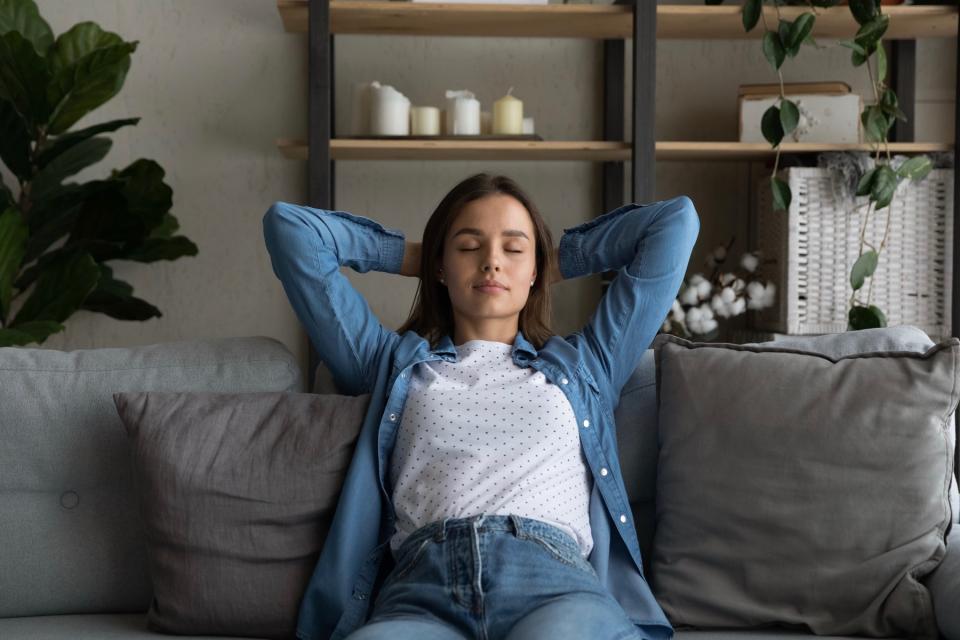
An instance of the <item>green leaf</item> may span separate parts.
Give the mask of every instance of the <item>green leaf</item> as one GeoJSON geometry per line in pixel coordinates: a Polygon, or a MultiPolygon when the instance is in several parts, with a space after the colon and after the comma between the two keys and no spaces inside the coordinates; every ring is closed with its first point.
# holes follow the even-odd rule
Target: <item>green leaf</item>
{"type": "Polygon", "coordinates": [[[136,49],[137,41],[94,50],[81,58],[68,68],[62,69],[55,75],[51,87],[50,94],[55,97],[53,101],[56,105],[50,119],[49,133],[55,135],[62,133],[87,113],[103,104],[119,92],[122,87],[131,62],[130,54],[136,49]]]}
{"type": "Polygon", "coordinates": [[[774,207],[775,210],[788,210],[792,197],[789,185],[784,181],[775,177],[771,177],[771,187],[773,195],[774,207]]]}
{"type": "Polygon", "coordinates": [[[858,196],[864,196],[869,195],[872,191],[872,187],[876,174],[876,168],[872,168],[865,173],[860,180],[857,187],[856,194],[858,196]]]}
{"type": "Polygon", "coordinates": [[[127,202],[130,213],[142,220],[144,229],[148,231],[162,224],[165,215],[172,207],[172,188],[163,181],[165,173],[162,167],[153,160],[141,158],[135,161],[121,171],[112,172],[111,179],[123,182],[123,194],[127,202]]]}
{"type": "Polygon", "coordinates": [[[52,190],[61,185],[64,179],[77,173],[83,169],[96,163],[103,159],[109,151],[113,142],[107,137],[92,137],[74,145],[51,161],[46,167],[37,174],[32,184],[31,197],[38,199],[42,199],[48,196],[52,190]]]}
{"type": "Polygon", "coordinates": [[[141,216],[132,213],[126,197],[123,192],[124,186],[122,182],[114,181],[113,185],[90,195],[84,202],[66,245],[75,246],[80,245],[90,252],[98,262],[121,257],[123,253],[120,249],[124,246],[136,246],[147,236],[150,229],[141,216]]]}
{"type": "Polygon", "coordinates": [[[33,0],[0,0],[0,36],[12,31],[16,31],[32,44],[37,53],[43,57],[53,42],[53,33],[48,23],[40,16],[38,8],[33,0]]]}
{"type": "Polygon", "coordinates": [[[877,82],[884,82],[887,76],[888,69],[887,66],[887,60],[885,48],[881,45],[877,46],[875,53],[877,66],[877,82]]]}
{"type": "Polygon", "coordinates": [[[861,121],[864,128],[865,135],[868,142],[882,142],[885,138],[890,124],[880,105],[871,105],[865,108],[861,116],[861,121]]]}
{"type": "Polygon", "coordinates": [[[873,305],[866,307],[858,305],[851,308],[848,317],[848,330],[859,330],[884,327],[886,326],[886,318],[880,309],[873,305]]]}
{"type": "Polygon", "coordinates": [[[0,177],[0,210],[4,210],[10,207],[14,206],[15,202],[12,194],[10,191],[2,181],[2,177],[0,177]]]}
{"type": "Polygon", "coordinates": [[[64,325],[51,321],[30,321],[0,330],[0,347],[21,346],[35,342],[42,343],[51,335],[64,330],[64,325]]]}
{"type": "Polygon", "coordinates": [[[924,178],[932,169],[932,162],[928,156],[916,156],[902,163],[897,170],[897,175],[904,179],[918,180],[924,178]]]}
{"type": "Polygon", "coordinates": [[[763,35],[762,47],[765,57],[775,70],[779,69],[785,58],[785,53],[783,45],[779,36],[776,32],[768,31],[763,35]]]}
{"type": "Polygon", "coordinates": [[[899,181],[897,175],[888,165],[884,164],[877,168],[876,176],[872,186],[871,198],[876,202],[876,209],[879,210],[889,205],[892,200],[899,181]]]}
{"type": "Polygon", "coordinates": [[[175,260],[181,257],[198,255],[198,248],[194,243],[184,236],[175,236],[168,238],[162,238],[148,237],[142,246],[127,254],[126,259],[147,263],[162,260],[175,260]]]}
{"type": "Polygon", "coordinates": [[[842,41],[838,41],[838,44],[861,54],[866,55],[866,49],[858,43],[852,41],[848,41],[844,40],[842,41]]]}
{"type": "Polygon", "coordinates": [[[164,216],[160,224],[151,230],[149,237],[156,238],[170,238],[179,228],[179,224],[177,218],[173,215],[167,212],[164,216]]]}
{"type": "Polygon", "coordinates": [[[159,317],[163,314],[154,306],[132,295],[133,287],[128,283],[115,279],[111,268],[104,264],[100,264],[101,275],[97,287],[85,300],[82,309],[102,313],[119,320],[134,320],[143,321],[153,317],[159,317]]]}
{"type": "Polygon", "coordinates": [[[39,277],[34,288],[14,319],[13,326],[27,321],[42,320],[49,320],[61,323],[80,308],[89,293],[95,289],[100,276],[100,271],[95,261],[87,252],[76,252],[50,265],[39,277]]]}
{"type": "Polygon", "coordinates": [[[761,129],[765,138],[773,147],[777,147],[784,136],[783,128],[781,123],[780,110],[777,106],[773,105],[767,109],[762,117],[761,124],[761,129]]]}
{"type": "Polygon", "coordinates": [[[16,209],[8,208],[0,217],[0,320],[5,320],[12,300],[13,286],[14,279],[19,270],[25,250],[28,233],[28,226],[16,209]]]}
{"type": "Polygon", "coordinates": [[[891,120],[901,112],[898,105],[898,99],[895,92],[892,89],[888,88],[881,93],[880,100],[880,106],[882,111],[888,116],[888,120],[891,120]]]}
{"type": "Polygon", "coordinates": [[[784,99],[780,105],[780,121],[784,135],[791,133],[796,127],[799,121],[800,116],[798,108],[792,101],[784,99]]]}
{"type": "Polygon", "coordinates": [[[47,55],[51,71],[55,75],[69,69],[95,50],[124,44],[123,39],[115,33],[103,31],[96,23],[88,21],[76,24],[58,37],[47,55]]]}
{"type": "Polygon", "coordinates": [[[785,43],[787,50],[793,52],[791,56],[795,55],[804,41],[812,31],[815,21],[815,15],[812,13],[803,13],[792,24],[787,42],[785,43]]]}
{"type": "Polygon", "coordinates": [[[851,271],[850,280],[852,286],[855,291],[861,289],[866,278],[872,276],[876,269],[878,262],[878,254],[871,250],[861,254],[854,264],[851,271]]]}
{"type": "Polygon", "coordinates": [[[135,118],[119,119],[91,126],[80,130],[49,138],[39,153],[36,160],[38,169],[42,169],[52,160],[73,146],[100,133],[111,132],[128,125],[136,125],[141,118],[135,118]]]}
{"type": "Polygon", "coordinates": [[[0,99],[0,159],[22,182],[31,179],[32,171],[30,164],[30,147],[31,139],[26,123],[9,100],[0,99]]]}
{"type": "Polygon", "coordinates": [[[857,22],[862,25],[871,21],[875,16],[879,15],[879,0],[850,0],[849,5],[849,9],[857,22]]]}
{"type": "Polygon", "coordinates": [[[779,37],[780,41],[784,48],[785,54],[790,57],[794,57],[793,56],[788,46],[788,42],[792,25],[790,21],[783,19],[779,19],[778,22],[777,34],[779,37]]]}
{"type": "Polygon", "coordinates": [[[37,52],[31,42],[25,39],[15,30],[0,36],[0,98],[10,101],[31,127],[45,123],[49,117],[51,108],[47,100],[47,89],[51,76],[46,62],[37,52]]]}
{"type": "Polygon", "coordinates": [[[750,32],[756,25],[760,18],[762,10],[762,0],[745,0],[742,9],[742,22],[746,32],[750,32]]]}
{"type": "Polygon", "coordinates": [[[853,51],[851,58],[852,65],[855,67],[859,67],[866,63],[868,58],[868,54],[864,53],[863,54],[857,51],[853,51]]]}
{"type": "Polygon", "coordinates": [[[878,15],[867,23],[862,25],[853,39],[868,51],[872,53],[872,51],[888,28],[889,22],[889,16],[885,15],[878,15]]]}

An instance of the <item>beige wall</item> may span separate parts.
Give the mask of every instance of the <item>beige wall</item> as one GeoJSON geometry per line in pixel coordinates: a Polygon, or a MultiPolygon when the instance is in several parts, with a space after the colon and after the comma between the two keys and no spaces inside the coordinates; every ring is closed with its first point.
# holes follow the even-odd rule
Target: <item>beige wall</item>
{"type": "MultiPolygon", "coordinates": [[[[283,341],[305,361],[305,339],[270,268],[261,237],[260,218],[272,201],[305,202],[305,163],[283,159],[273,140],[306,134],[306,35],[284,33],[273,0],[85,0],[39,0],[40,9],[57,34],[88,18],[140,45],[122,94],[77,124],[82,126],[120,117],[141,116],[140,125],[113,134],[114,147],[101,166],[85,171],[79,179],[96,179],[141,157],[156,159],[166,170],[183,232],[199,244],[200,255],[170,263],[116,263],[117,276],[131,281],[139,295],[159,306],[165,316],[143,323],[122,322],[82,311],[69,320],[66,333],[49,340],[45,346],[67,349],[140,344],[198,337],[268,335],[283,341]]],[[[336,36],[336,127],[339,134],[348,132],[351,82],[375,80],[395,85],[417,104],[439,104],[446,88],[470,88],[486,108],[512,85],[545,139],[595,139],[601,132],[601,43],[581,40],[336,36]]],[[[483,170],[510,174],[531,192],[559,239],[562,229],[599,215],[599,165],[582,162],[351,162],[337,163],[336,207],[374,218],[418,241],[427,218],[446,191],[466,175],[483,170]]],[[[737,138],[737,85],[776,81],[755,41],[660,41],[657,48],[658,63],[656,136],[658,140],[727,140],[737,138]]],[[[693,198],[703,222],[700,239],[691,262],[690,273],[700,270],[707,251],[737,235],[736,255],[746,248],[749,163],[664,162],[657,165],[657,200],[684,193],[693,198]]],[[[924,41],[918,47],[917,140],[952,140],[955,52],[953,41],[924,41]]],[[[845,80],[861,93],[867,88],[863,70],[851,68],[847,50],[825,41],[825,51],[806,49],[783,67],[786,81],[845,80]]],[[[395,328],[407,317],[417,281],[381,273],[357,274],[344,270],[387,326],[395,328]]],[[[586,322],[599,296],[599,275],[556,284],[555,329],[564,334],[586,322]]]]}

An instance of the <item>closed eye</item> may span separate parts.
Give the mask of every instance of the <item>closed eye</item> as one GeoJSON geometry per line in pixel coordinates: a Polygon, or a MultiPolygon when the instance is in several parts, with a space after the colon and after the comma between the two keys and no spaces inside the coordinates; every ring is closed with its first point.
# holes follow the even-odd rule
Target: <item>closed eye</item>
{"type": "MultiPolygon", "coordinates": [[[[507,252],[518,253],[523,253],[523,251],[521,250],[507,250],[507,252]]],[[[460,249],[460,251],[472,251],[479,250],[476,248],[472,248],[474,249],[460,249]]]]}

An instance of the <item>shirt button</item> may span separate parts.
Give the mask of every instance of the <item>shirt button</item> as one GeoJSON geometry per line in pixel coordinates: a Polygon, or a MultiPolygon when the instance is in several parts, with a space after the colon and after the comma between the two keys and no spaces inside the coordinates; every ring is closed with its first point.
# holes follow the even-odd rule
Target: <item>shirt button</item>
{"type": "Polygon", "coordinates": [[[625,514],[621,514],[620,517],[620,519],[621,523],[625,523],[627,522],[627,518],[625,514]]]}
{"type": "Polygon", "coordinates": [[[566,385],[569,382],[567,378],[562,378],[561,380],[562,384],[566,385]]]}
{"type": "Polygon", "coordinates": [[[606,468],[601,468],[600,472],[601,476],[605,476],[608,475],[608,469],[606,468]]]}
{"type": "Polygon", "coordinates": [[[583,427],[587,428],[590,426],[590,422],[588,419],[584,419],[583,422],[583,427]]]}
{"type": "Polygon", "coordinates": [[[400,375],[401,378],[405,378],[406,376],[406,372],[402,372],[400,375]]]}
{"type": "Polygon", "coordinates": [[[389,417],[390,421],[395,422],[397,417],[396,414],[392,413],[391,413],[389,417]]]}

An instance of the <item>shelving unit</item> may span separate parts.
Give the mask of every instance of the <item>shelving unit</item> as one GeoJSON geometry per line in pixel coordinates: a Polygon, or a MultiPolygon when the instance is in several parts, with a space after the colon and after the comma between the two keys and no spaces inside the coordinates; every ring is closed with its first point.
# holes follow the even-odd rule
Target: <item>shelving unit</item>
{"type": "MultiPolygon", "coordinates": [[[[740,161],[762,159],[776,153],[765,143],[742,143],[734,141],[657,141],[653,140],[656,39],[759,39],[764,29],[756,28],[747,34],[742,27],[739,5],[657,5],[653,0],[605,5],[550,5],[450,4],[344,0],[276,0],[285,31],[308,34],[309,58],[308,140],[278,139],[277,144],[284,156],[308,162],[308,201],[312,207],[333,208],[335,160],[580,160],[602,162],[601,211],[622,205],[626,160],[630,160],[632,201],[648,201],[654,198],[655,161],[714,160],[740,161]],[[603,40],[603,140],[570,141],[380,140],[333,138],[334,70],[335,34],[575,38],[603,40]],[[624,140],[625,39],[633,40],[632,86],[644,89],[632,92],[632,139],[624,140]]],[[[890,58],[891,82],[909,122],[894,125],[891,148],[892,153],[926,153],[955,150],[960,140],[960,98],[954,143],[916,143],[912,140],[916,38],[958,38],[958,7],[951,5],[884,6],[892,21],[884,39],[893,40],[890,58]]],[[[819,39],[852,38],[858,27],[845,5],[817,11],[818,16],[812,36],[819,39]]],[[[782,154],[802,154],[841,150],[869,150],[869,145],[782,143],[782,154]]],[[[955,278],[952,299],[952,335],[960,335],[960,278],[955,278]]],[[[953,273],[960,273],[960,221],[955,221],[953,273]]],[[[804,7],[780,7],[781,16],[792,20],[804,7]]],[[[312,348],[309,370],[311,388],[317,360],[312,348]]],[[[960,214],[960,188],[955,187],[954,212],[960,214]]],[[[777,21],[776,10],[765,6],[766,20],[777,21]]]]}

